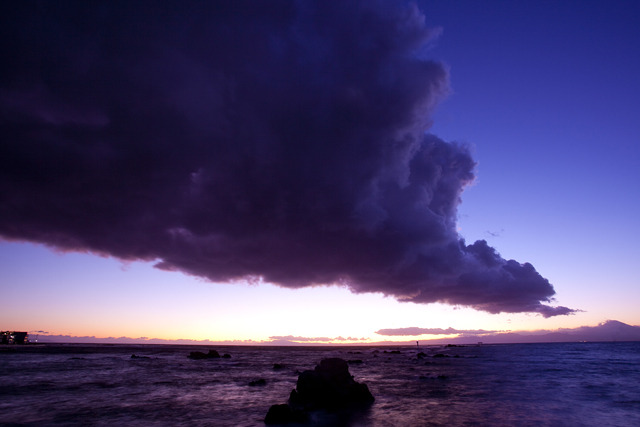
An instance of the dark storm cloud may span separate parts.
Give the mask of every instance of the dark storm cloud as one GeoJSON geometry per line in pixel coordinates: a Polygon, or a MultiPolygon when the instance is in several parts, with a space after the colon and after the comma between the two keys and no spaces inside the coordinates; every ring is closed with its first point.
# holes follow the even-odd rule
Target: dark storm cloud
{"type": "Polygon", "coordinates": [[[215,281],[261,280],[292,288],[321,284],[342,284],[357,292],[381,292],[403,301],[464,305],[493,313],[530,311],[549,316],[568,313],[572,310],[546,306],[555,290],[531,265],[503,259],[482,240],[468,246],[456,233],[456,212],[464,186],[473,181],[475,164],[467,147],[425,134],[432,109],[449,91],[447,68],[426,58],[425,50],[439,32],[425,27],[424,18],[415,6],[388,2],[262,2],[214,2],[14,2],[3,11],[0,24],[2,64],[0,71],[0,234],[6,238],[39,242],[65,250],[91,251],[124,259],[157,261],[158,268],[180,271],[215,281]]]}
{"type": "Polygon", "coordinates": [[[388,336],[408,336],[431,335],[445,335],[460,334],[464,335],[471,334],[477,335],[478,334],[485,334],[494,333],[497,331],[477,330],[460,330],[449,327],[448,329],[434,328],[405,327],[407,328],[401,328],[381,329],[375,332],[376,334],[388,336]]]}

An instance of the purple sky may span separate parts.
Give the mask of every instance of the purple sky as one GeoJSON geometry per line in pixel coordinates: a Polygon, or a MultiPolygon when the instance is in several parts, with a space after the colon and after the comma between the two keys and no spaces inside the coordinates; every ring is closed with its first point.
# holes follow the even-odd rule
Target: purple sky
{"type": "MultiPolygon", "coordinates": [[[[255,2],[165,3],[152,9],[145,3],[26,2],[12,6],[2,18],[2,56],[9,59],[0,70],[0,235],[13,242],[28,241],[71,252],[89,252],[132,262],[141,261],[216,283],[246,281],[292,288],[336,284],[358,294],[374,292],[417,305],[440,303],[492,313],[536,313],[545,318],[591,310],[598,299],[608,308],[638,297],[636,274],[629,268],[638,235],[639,127],[636,115],[640,111],[638,6],[633,2],[420,2],[416,5],[393,2],[255,2]]],[[[7,261],[19,243],[2,243],[2,290],[46,289],[46,276],[23,283],[20,263],[7,261]]],[[[36,265],[41,253],[29,248],[23,256],[36,265]]],[[[460,325],[455,330],[493,329],[493,325],[460,325]]],[[[154,286],[139,279],[134,284],[151,295],[154,286]]],[[[446,325],[402,325],[406,327],[448,329],[446,325]]],[[[102,287],[88,278],[83,287],[102,287]]]]}

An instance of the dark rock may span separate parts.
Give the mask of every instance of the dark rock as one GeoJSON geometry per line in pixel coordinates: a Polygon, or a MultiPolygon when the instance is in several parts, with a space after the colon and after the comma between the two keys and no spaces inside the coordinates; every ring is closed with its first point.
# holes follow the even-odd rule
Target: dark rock
{"type": "Polygon", "coordinates": [[[270,407],[264,420],[265,424],[277,424],[300,423],[304,423],[309,419],[308,414],[303,411],[294,409],[287,404],[277,404],[270,407]]]}
{"type": "Polygon", "coordinates": [[[209,350],[209,352],[208,353],[204,353],[199,351],[190,352],[189,356],[187,357],[196,360],[209,359],[216,358],[220,358],[220,357],[219,353],[215,350],[209,350]]]}
{"type": "Polygon", "coordinates": [[[446,358],[451,356],[445,354],[439,353],[438,353],[433,356],[435,358],[446,358]]]}
{"type": "Polygon", "coordinates": [[[366,384],[356,382],[348,370],[348,365],[345,360],[336,358],[323,359],[313,370],[307,370],[300,374],[297,382],[296,389],[291,392],[289,403],[292,407],[308,410],[321,409],[339,409],[369,405],[375,401],[366,384]]]}
{"type": "Polygon", "coordinates": [[[225,354],[221,357],[226,359],[231,358],[231,355],[229,354],[225,354]]]}
{"type": "Polygon", "coordinates": [[[284,368],[285,366],[282,364],[276,363],[273,365],[273,369],[276,370],[280,370],[284,368]]]}
{"type": "Polygon", "coordinates": [[[199,351],[193,351],[195,352],[190,352],[190,353],[187,357],[191,359],[198,360],[207,358],[207,354],[204,353],[199,351]]]}
{"type": "Polygon", "coordinates": [[[254,380],[249,383],[249,386],[265,386],[266,384],[266,380],[264,379],[257,379],[259,380],[254,380]]]}
{"type": "Polygon", "coordinates": [[[361,364],[364,362],[360,359],[354,359],[352,360],[348,360],[347,363],[350,364],[361,364]]]}
{"type": "Polygon", "coordinates": [[[426,354],[423,352],[421,352],[417,354],[417,358],[420,359],[422,359],[426,357],[426,354]]]}
{"type": "Polygon", "coordinates": [[[138,356],[134,354],[132,354],[131,357],[131,359],[150,359],[150,357],[146,356],[138,356]]]}
{"type": "Polygon", "coordinates": [[[312,370],[307,370],[299,374],[296,388],[291,391],[288,404],[274,405],[270,408],[265,420],[265,424],[281,424],[306,422],[311,411],[326,411],[331,412],[338,411],[342,414],[354,414],[372,404],[375,399],[365,384],[356,382],[348,370],[348,365],[345,360],[337,358],[324,359],[312,370]]]}

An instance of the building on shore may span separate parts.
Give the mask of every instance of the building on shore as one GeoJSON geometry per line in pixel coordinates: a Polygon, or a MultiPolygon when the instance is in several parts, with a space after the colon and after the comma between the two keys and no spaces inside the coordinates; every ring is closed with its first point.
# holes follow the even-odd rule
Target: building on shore
{"type": "Polygon", "coordinates": [[[0,331],[0,344],[27,344],[29,341],[28,336],[28,332],[10,331],[0,331]]]}

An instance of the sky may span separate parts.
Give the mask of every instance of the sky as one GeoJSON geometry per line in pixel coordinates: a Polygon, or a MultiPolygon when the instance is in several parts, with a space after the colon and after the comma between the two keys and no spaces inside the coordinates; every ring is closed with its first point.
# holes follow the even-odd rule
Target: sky
{"type": "Polygon", "coordinates": [[[364,343],[390,339],[380,332],[413,328],[419,335],[398,335],[406,340],[451,337],[466,333],[581,328],[613,319],[640,326],[636,243],[640,234],[640,121],[639,5],[633,1],[343,2],[281,2],[164,3],[152,8],[146,3],[23,2],[0,18],[2,64],[0,70],[0,288],[5,302],[0,313],[0,329],[77,337],[139,337],[245,343],[286,342],[364,343]]]}

